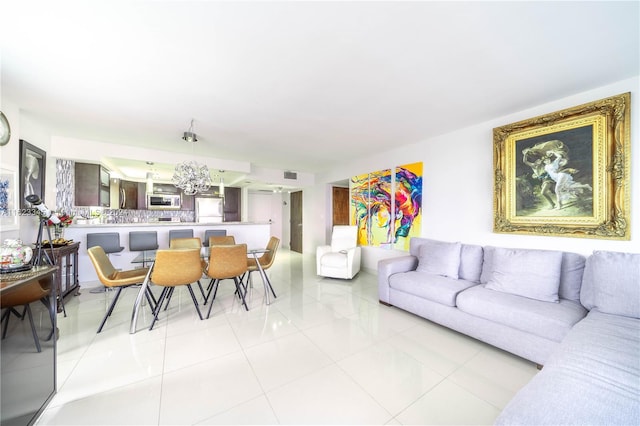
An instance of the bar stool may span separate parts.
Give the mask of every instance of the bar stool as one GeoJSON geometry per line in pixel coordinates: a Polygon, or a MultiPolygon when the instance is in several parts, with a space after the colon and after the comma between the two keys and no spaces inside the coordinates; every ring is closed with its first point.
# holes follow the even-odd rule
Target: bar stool
{"type": "Polygon", "coordinates": [[[214,236],[224,236],[228,235],[226,230],[222,230],[216,229],[218,230],[206,230],[204,236],[203,245],[207,247],[209,246],[209,237],[214,236]]]}
{"type": "Polygon", "coordinates": [[[151,250],[157,250],[158,248],[157,231],[130,231],[129,234],[129,251],[143,251],[143,267],[146,267],[146,251],[151,250]]]}
{"type": "Polygon", "coordinates": [[[120,252],[125,249],[120,244],[120,237],[119,233],[115,232],[106,232],[102,233],[87,233],[87,249],[96,246],[102,247],[106,254],[120,252]]]}
{"type": "Polygon", "coordinates": [[[173,239],[180,238],[192,238],[194,237],[194,233],[193,229],[186,229],[182,230],[170,230],[169,233],[169,247],[171,247],[171,242],[173,239]]]}

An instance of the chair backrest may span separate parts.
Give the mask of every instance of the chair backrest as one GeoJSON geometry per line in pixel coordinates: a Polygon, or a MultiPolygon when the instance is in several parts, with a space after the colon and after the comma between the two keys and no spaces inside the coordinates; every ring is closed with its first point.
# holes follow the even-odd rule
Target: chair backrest
{"type": "Polygon", "coordinates": [[[210,278],[223,279],[236,277],[241,275],[247,271],[247,244],[238,244],[236,245],[214,245],[210,247],[210,251],[209,264],[206,273],[210,278]]]}
{"type": "Polygon", "coordinates": [[[185,285],[198,281],[202,275],[202,267],[200,255],[200,248],[196,249],[168,249],[158,250],[156,254],[156,258],[151,276],[151,282],[157,285],[166,286],[185,285]]]}
{"type": "Polygon", "coordinates": [[[209,246],[218,245],[236,245],[234,236],[212,236],[210,237],[209,238],[208,244],[209,246]]]}
{"type": "Polygon", "coordinates": [[[260,263],[263,269],[268,269],[272,265],[275,258],[276,252],[279,246],[280,240],[276,237],[272,236],[269,241],[266,247],[269,251],[259,258],[260,263]]]}
{"type": "Polygon", "coordinates": [[[209,240],[211,236],[226,236],[228,231],[224,230],[217,229],[215,230],[206,230],[204,236],[204,244],[205,246],[209,246],[209,240]]]}
{"type": "Polygon", "coordinates": [[[200,238],[196,237],[189,238],[174,238],[170,240],[170,249],[193,249],[195,248],[200,249],[202,246],[200,238]]]}
{"type": "Polygon", "coordinates": [[[24,305],[34,302],[43,298],[50,294],[50,287],[44,288],[41,284],[40,280],[33,280],[28,283],[19,287],[17,289],[2,295],[0,299],[0,307],[4,309],[5,308],[24,305]]]}
{"type": "Polygon", "coordinates": [[[124,250],[124,247],[120,246],[120,237],[119,233],[115,232],[106,232],[102,233],[87,233],[87,249],[95,246],[99,246],[103,248],[105,253],[115,253],[124,250]]]}
{"type": "Polygon", "coordinates": [[[334,226],[333,229],[331,243],[331,248],[333,252],[337,252],[341,250],[346,250],[357,246],[357,226],[345,226],[342,225],[338,226],[334,226]]]}
{"type": "Polygon", "coordinates": [[[100,246],[95,246],[88,249],[87,251],[91,261],[96,271],[97,275],[99,279],[103,284],[107,286],[111,284],[111,278],[115,275],[117,271],[107,256],[104,249],[100,246]]]}
{"type": "Polygon", "coordinates": [[[129,251],[137,251],[154,250],[158,249],[157,231],[130,231],[129,234],[129,251]]]}
{"type": "Polygon", "coordinates": [[[170,230],[169,233],[169,246],[171,246],[171,242],[173,239],[180,238],[192,238],[194,237],[194,233],[193,229],[182,229],[178,230],[170,230]]]}

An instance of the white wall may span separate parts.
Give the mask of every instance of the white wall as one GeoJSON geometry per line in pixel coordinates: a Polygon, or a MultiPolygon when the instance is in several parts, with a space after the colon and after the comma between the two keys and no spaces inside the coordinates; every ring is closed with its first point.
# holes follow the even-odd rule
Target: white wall
{"type": "Polygon", "coordinates": [[[249,192],[247,198],[247,204],[243,205],[243,210],[247,210],[247,221],[259,223],[271,222],[271,235],[281,239],[281,247],[289,247],[289,213],[288,209],[289,207],[288,194],[280,192],[273,193],[261,192],[249,192]],[[287,204],[284,204],[285,200],[287,204]]]}
{"type": "MultiPolygon", "coordinates": [[[[5,145],[0,147],[0,165],[9,170],[19,171],[18,161],[19,151],[20,117],[18,106],[5,99],[1,99],[1,109],[9,121],[11,129],[10,141],[5,145]]],[[[0,228],[0,243],[8,238],[19,238],[19,228],[14,228],[12,224],[12,229],[0,228]]],[[[20,206],[16,204],[16,209],[20,206]]],[[[18,221],[18,227],[21,225],[18,221]]]]}
{"type": "MultiPolygon", "coordinates": [[[[421,236],[443,240],[512,247],[551,248],[589,254],[595,249],[618,251],[640,252],[640,151],[638,127],[640,123],[638,117],[640,90],[640,76],[525,110],[517,112],[412,145],[349,161],[341,164],[326,174],[318,176],[314,187],[305,189],[305,252],[310,253],[319,245],[327,241],[326,236],[331,224],[331,216],[326,213],[329,209],[330,198],[326,190],[330,183],[359,174],[418,161],[423,161],[423,215],[421,236]],[[493,128],[626,92],[631,92],[631,189],[631,241],[616,241],[597,239],[499,234],[493,233],[493,128]]],[[[383,257],[407,254],[402,252],[374,249],[366,249],[363,254],[363,267],[376,270],[378,260],[383,257]]]]}
{"type": "MultiPolygon", "coordinates": [[[[546,248],[550,247],[587,254],[596,249],[640,252],[639,194],[640,154],[638,131],[638,98],[640,94],[640,77],[636,77],[495,119],[423,141],[413,145],[339,163],[330,171],[316,177],[315,183],[303,190],[303,253],[313,255],[317,246],[326,243],[331,224],[330,203],[330,184],[358,174],[418,161],[424,162],[422,236],[444,240],[518,247],[546,248]],[[562,237],[543,237],[496,234],[492,232],[493,187],[492,128],[629,91],[632,93],[631,147],[631,178],[632,198],[630,227],[632,234],[632,241],[616,241],[562,237]]],[[[2,108],[11,121],[13,131],[10,143],[0,149],[0,162],[18,167],[18,139],[22,138],[45,150],[48,156],[45,199],[52,209],[55,201],[55,158],[52,151],[56,148],[56,157],[61,155],[57,149],[69,150],[68,139],[52,137],[44,127],[23,113],[9,99],[2,97],[2,108]]],[[[406,254],[401,252],[366,249],[363,256],[364,268],[375,269],[380,257],[406,254]]],[[[37,223],[32,216],[20,219],[19,236],[28,242],[35,238],[37,223]]],[[[288,206],[283,206],[280,222],[283,244],[288,242],[288,206]]],[[[250,201],[247,205],[251,210],[257,204],[250,201]]],[[[272,209],[271,198],[267,204],[272,209]]]]}
{"type": "MultiPolygon", "coordinates": [[[[56,193],[56,167],[55,158],[51,154],[51,135],[47,128],[26,114],[22,113],[17,105],[7,98],[2,98],[3,111],[10,121],[11,129],[11,137],[8,144],[0,148],[0,163],[10,166],[19,172],[19,157],[20,151],[19,140],[22,139],[43,150],[47,153],[45,181],[44,203],[51,209],[55,209],[56,193]]],[[[18,218],[19,230],[0,230],[0,241],[9,238],[20,238],[26,243],[35,243],[37,235],[39,222],[36,216],[22,216],[18,218]]],[[[15,208],[19,208],[19,200],[15,208]]],[[[18,198],[22,197],[18,192],[18,198]]]]}

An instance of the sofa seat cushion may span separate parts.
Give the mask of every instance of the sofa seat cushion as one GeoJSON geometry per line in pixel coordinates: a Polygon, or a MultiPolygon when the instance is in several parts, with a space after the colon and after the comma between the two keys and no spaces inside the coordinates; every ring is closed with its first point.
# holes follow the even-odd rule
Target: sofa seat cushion
{"type": "Polygon", "coordinates": [[[460,279],[453,279],[439,275],[416,271],[411,271],[392,275],[389,279],[390,287],[394,289],[420,297],[438,303],[448,306],[456,306],[456,297],[460,292],[478,284],[460,279]]]}
{"type": "Polygon", "coordinates": [[[348,257],[346,253],[336,252],[330,252],[323,255],[321,259],[321,264],[324,266],[330,267],[343,268],[347,267],[348,257]]]}
{"type": "Polygon", "coordinates": [[[638,402],[640,395],[640,319],[606,314],[593,310],[573,328],[539,373],[510,401],[497,420],[495,424],[546,425],[570,424],[575,425],[595,424],[610,425],[637,425],[640,421],[640,406],[638,402]]]}
{"type": "Polygon", "coordinates": [[[460,310],[472,315],[476,316],[551,340],[559,342],[563,339],[572,326],[584,317],[587,312],[580,304],[563,299],[558,303],[544,302],[503,292],[491,290],[480,285],[461,292],[457,297],[456,304],[460,310]]]}

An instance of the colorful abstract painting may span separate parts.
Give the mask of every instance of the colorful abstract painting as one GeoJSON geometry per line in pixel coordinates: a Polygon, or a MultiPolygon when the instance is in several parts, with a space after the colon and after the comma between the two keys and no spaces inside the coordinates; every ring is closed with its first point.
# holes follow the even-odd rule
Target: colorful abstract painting
{"type": "Polygon", "coordinates": [[[352,223],[358,226],[358,244],[376,246],[389,242],[392,234],[392,205],[391,182],[392,176],[391,169],[354,176],[351,180],[351,207],[352,223]]]}
{"type": "Polygon", "coordinates": [[[408,250],[410,237],[421,235],[422,183],[422,162],[395,167],[395,173],[390,169],[354,176],[351,180],[351,223],[358,227],[358,244],[365,246],[379,246],[383,244],[392,244],[395,249],[408,250]]]}
{"type": "Polygon", "coordinates": [[[394,197],[394,227],[395,231],[394,242],[394,248],[404,250],[409,250],[409,242],[411,237],[417,236],[421,236],[422,185],[423,163],[419,162],[396,167],[394,197]]]}

